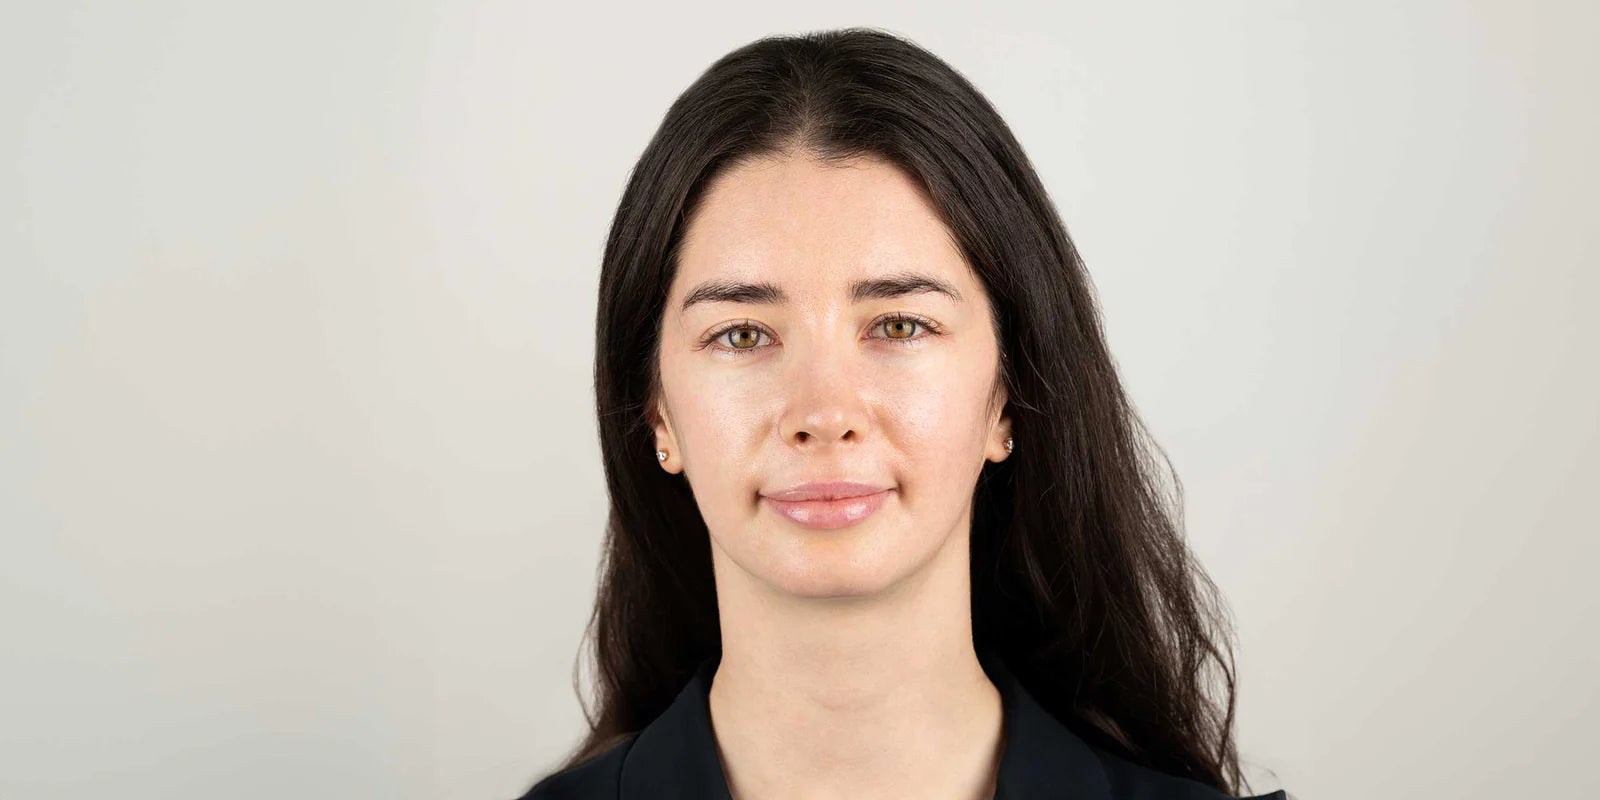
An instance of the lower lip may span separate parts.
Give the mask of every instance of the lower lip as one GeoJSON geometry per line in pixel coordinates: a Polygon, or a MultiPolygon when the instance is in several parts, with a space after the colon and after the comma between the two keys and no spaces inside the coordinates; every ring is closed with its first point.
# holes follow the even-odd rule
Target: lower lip
{"type": "Polygon", "coordinates": [[[880,508],[887,498],[892,488],[874,494],[856,497],[828,500],[780,501],[763,495],[762,501],[795,523],[811,529],[828,530],[846,527],[859,523],[880,508]]]}

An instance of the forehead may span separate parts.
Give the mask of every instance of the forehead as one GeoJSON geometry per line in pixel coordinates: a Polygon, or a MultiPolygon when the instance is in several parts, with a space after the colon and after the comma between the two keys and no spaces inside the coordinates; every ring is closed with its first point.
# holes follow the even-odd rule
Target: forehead
{"type": "Polygon", "coordinates": [[[912,270],[933,274],[957,286],[971,287],[970,271],[950,231],[913,177],[881,158],[861,158],[835,165],[798,156],[743,163],[721,174],[708,186],[684,235],[675,285],[683,288],[709,277],[768,279],[796,287],[830,285],[882,273],[912,270]]]}

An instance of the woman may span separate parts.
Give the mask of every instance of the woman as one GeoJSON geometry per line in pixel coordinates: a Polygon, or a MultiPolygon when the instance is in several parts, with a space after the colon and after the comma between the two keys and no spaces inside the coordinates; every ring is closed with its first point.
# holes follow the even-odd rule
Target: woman
{"type": "Polygon", "coordinates": [[[523,798],[642,798],[1221,798],[1243,782],[1233,739],[1234,680],[1224,608],[1187,549],[1140,426],[1115,374],[1083,264],[1024,153],[992,106],[955,70],[918,46],[878,30],[860,28],[756,41],[721,58],[674,103],[630,176],[605,249],[598,308],[596,393],[611,512],[593,619],[599,713],[577,750],[523,798]],[[1207,696],[1211,668],[1225,683],[1225,701],[1207,696]]]}

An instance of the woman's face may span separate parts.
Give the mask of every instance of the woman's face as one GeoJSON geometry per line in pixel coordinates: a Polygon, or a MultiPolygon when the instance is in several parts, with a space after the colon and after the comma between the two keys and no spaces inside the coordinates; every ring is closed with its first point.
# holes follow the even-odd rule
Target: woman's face
{"type": "Polygon", "coordinates": [[[711,184],[688,228],[664,314],[660,352],[662,394],[656,407],[655,445],[669,454],[661,467],[685,474],[723,565],[732,567],[782,593],[818,597],[880,593],[919,571],[945,547],[967,547],[973,490],[984,461],[1007,458],[1003,384],[997,380],[999,353],[986,294],[940,218],[910,177],[886,161],[860,159],[841,169],[803,157],[738,165],[711,184]],[[802,483],[849,480],[882,490],[875,510],[860,518],[864,501],[778,505],[770,497],[802,483]]]}

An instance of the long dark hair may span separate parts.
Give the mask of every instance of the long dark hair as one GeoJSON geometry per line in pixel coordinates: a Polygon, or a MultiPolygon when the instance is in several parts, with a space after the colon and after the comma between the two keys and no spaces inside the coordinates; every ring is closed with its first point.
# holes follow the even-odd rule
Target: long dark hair
{"type": "Polygon", "coordinates": [[[659,469],[652,429],[661,320],[682,234],[709,179],[747,157],[802,153],[829,163],[859,155],[883,158],[910,174],[933,201],[991,299],[1017,452],[1002,462],[986,462],[975,489],[970,548],[974,642],[997,652],[1039,703],[1091,744],[1151,768],[1235,793],[1243,779],[1233,738],[1235,680],[1228,611],[1182,538],[1182,488],[1164,454],[1152,441],[1118,381],[1085,267],[1030,162],[999,114],[968,80],[926,49],[879,29],[860,27],[759,39],[716,60],[671,106],[629,177],[604,250],[597,311],[595,381],[601,448],[611,504],[595,606],[590,619],[598,713],[585,709],[591,730],[560,768],[581,765],[642,729],[668,706],[702,660],[721,652],[709,535],[685,477],[659,469]],[[1221,702],[1209,696],[1218,676],[1226,691],[1221,702]]]}

